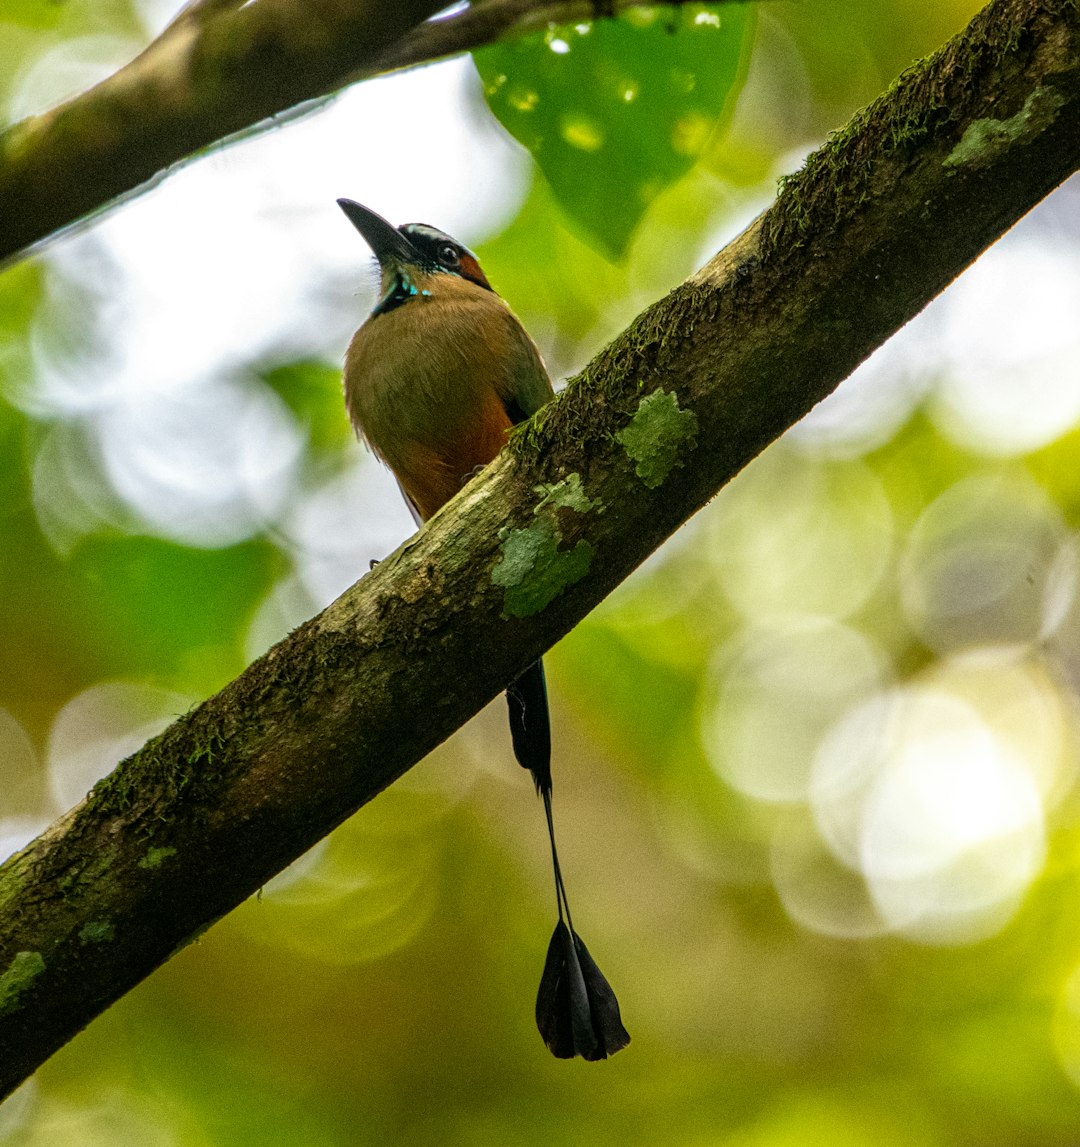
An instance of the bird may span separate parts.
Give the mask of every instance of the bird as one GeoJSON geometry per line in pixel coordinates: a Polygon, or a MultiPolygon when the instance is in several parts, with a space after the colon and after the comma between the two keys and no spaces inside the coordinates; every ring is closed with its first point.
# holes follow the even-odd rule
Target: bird
{"type": "MultiPolygon", "coordinates": [[[[438,228],[415,222],[396,227],[369,208],[344,197],[337,204],[373,251],[380,273],[379,301],[348,344],[343,375],[346,410],[357,434],[392,472],[418,527],[427,520],[502,449],[510,428],[534,415],[553,395],[552,384],[538,348],[505,301],[493,289],[473,252],[438,228]]],[[[629,1044],[616,996],[574,928],[557,851],[552,810],[551,737],[546,681],[542,660],[537,660],[506,686],[512,749],[519,764],[529,771],[544,807],[554,874],[558,919],[548,948],[536,1003],[536,1023],[547,1047],[557,1058],[605,1059],[629,1044]]]]}

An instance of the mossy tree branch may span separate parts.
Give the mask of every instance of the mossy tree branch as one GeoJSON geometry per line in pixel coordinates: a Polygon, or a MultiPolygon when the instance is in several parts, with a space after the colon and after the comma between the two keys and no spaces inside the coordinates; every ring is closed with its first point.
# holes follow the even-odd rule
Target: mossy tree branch
{"type": "Polygon", "coordinates": [[[1080,165],[1080,14],[1075,0],[994,0],[959,37],[905,75],[785,183],[774,206],[692,278],[647,310],[414,539],[221,691],[128,759],[83,802],[0,869],[0,1093],[6,1093],[99,1012],[426,754],[568,630],[745,464],[838,384],[855,365],[918,311],[1000,234],[1080,165]]]}

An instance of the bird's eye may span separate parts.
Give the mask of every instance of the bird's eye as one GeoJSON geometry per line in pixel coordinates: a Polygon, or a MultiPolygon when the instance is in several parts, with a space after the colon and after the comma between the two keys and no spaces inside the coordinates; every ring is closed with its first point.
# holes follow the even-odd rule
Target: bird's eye
{"type": "Polygon", "coordinates": [[[452,244],[445,244],[440,246],[437,252],[437,257],[440,263],[448,267],[455,266],[459,260],[457,249],[452,244]]]}

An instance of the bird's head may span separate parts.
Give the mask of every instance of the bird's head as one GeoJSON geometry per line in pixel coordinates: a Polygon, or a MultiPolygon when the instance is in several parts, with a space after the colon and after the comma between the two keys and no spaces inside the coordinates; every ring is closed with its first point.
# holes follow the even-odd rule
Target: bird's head
{"type": "Polygon", "coordinates": [[[396,228],[377,213],[349,199],[338,199],[338,204],[369,245],[379,262],[382,285],[382,300],[376,310],[377,314],[412,298],[430,294],[430,285],[440,275],[456,275],[488,290],[492,289],[474,254],[470,250],[447,234],[426,224],[412,223],[396,228]]]}

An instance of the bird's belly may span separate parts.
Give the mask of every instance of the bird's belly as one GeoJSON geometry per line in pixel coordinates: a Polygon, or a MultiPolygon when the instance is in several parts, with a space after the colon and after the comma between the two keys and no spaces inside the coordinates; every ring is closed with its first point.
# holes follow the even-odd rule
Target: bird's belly
{"type": "Polygon", "coordinates": [[[462,487],[476,469],[492,460],[503,446],[512,420],[505,401],[509,398],[528,410],[536,407],[536,390],[551,392],[539,353],[507,307],[493,292],[451,276],[431,278],[430,291],[370,320],[356,333],[345,360],[346,401],[355,427],[394,472],[425,518],[462,487]]]}
{"type": "Polygon", "coordinates": [[[413,362],[400,365],[395,372],[380,370],[366,372],[365,383],[350,399],[352,417],[371,446],[392,469],[423,518],[428,518],[464,484],[478,468],[490,462],[504,445],[511,422],[494,386],[446,363],[445,356],[431,355],[427,346],[419,346],[413,362]]]}

